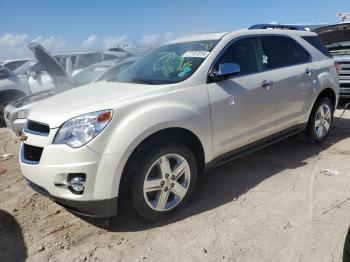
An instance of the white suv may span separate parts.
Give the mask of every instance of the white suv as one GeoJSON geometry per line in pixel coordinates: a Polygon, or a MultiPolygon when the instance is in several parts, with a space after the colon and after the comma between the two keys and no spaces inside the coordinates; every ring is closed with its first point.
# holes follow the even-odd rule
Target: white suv
{"type": "Polygon", "coordinates": [[[332,126],[333,113],[339,98],[338,77],[334,61],[307,40],[319,38],[315,33],[279,26],[274,30],[261,25],[251,29],[227,33],[215,33],[184,38],[162,46],[154,50],[114,79],[77,88],[40,102],[30,113],[28,123],[21,138],[23,142],[20,153],[21,169],[30,186],[49,197],[54,201],[74,212],[90,216],[111,216],[116,214],[118,199],[126,200],[140,216],[147,220],[155,221],[168,217],[183,207],[194,191],[197,181],[207,168],[214,166],[302,131],[315,141],[320,142],[326,138],[332,126]]]}

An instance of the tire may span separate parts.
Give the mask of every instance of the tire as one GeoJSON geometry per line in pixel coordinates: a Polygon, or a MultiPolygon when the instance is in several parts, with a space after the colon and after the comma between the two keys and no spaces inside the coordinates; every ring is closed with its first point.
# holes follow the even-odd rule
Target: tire
{"type": "Polygon", "coordinates": [[[308,138],[312,141],[317,143],[321,143],[327,139],[332,128],[333,124],[334,107],[332,103],[328,97],[324,97],[317,101],[313,108],[307,125],[306,134],[308,138]],[[323,110],[323,115],[322,113],[323,110]]]}
{"type": "Polygon", "coordinates": [[[345,241],[344,245],[343,256],[343,262],[350,262],[350,228],[349,228],[345,241]]]}
{"type": "Polygon", "coordinates": [[[196,185],[198,176],[198,171],[196,159],[192,152],[184,145],[177,143],[170,143],[162,145],[150,147],[146,149],[135,159],[133,168],[134,172],[131,183],[131,195],[129,198],[129,202],[134,211],[140,216],[147,221],[154,222],[168,218],[173,215],[184,207],[192,195],[196,185]],[[175,172],[181,170],[181,172],[175,172]]]}
{"type": "Polygon", "coordinates": [[[5,125],[4,108],[10,103],[18,99],[20,97],[12,94],[3,94],[5,95],[1,95],[0,100],[0,127],[6,126],[5,125]]]}

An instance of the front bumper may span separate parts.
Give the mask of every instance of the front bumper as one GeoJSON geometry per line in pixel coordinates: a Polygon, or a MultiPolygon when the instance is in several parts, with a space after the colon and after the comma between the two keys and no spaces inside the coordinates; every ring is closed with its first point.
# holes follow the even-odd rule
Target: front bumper
{"type": "Polygon", "coordinates": [[[39,193],[49,198],[56,203],[62,206],[66,209],[74,213],[85,216],[94,217],[108,217],[115,216],[117,213],[118,198],[106,199],[107,200],[85,201],[78,201],[66,199],[61,198],[52,196],[48,191],[41,187],[28,180],[27,181],[28,185],[34,190],[39,193]]]}
{"type": "Polygon", "coordinates": [[[42,148],[42,153],[39,161],[35,162],[27,161],[24,152],[24,145],[22,144],[20,151],[20,165],[23,176],[34,185],[39,192],[49,197],[54,201],[72,211],[80,214],[99,217],[112,216],[116,214],[117,202],[119,191],[119,186],[120,180],[126,160],[123,157],[124,153],[106,154],[100,154],[91,149],[89,145],[74,149],[66,145],[57,145],[52,143],[58,129],[51,129],[47,137],[24,132],[28,139],[23,143],[32,146],[42,148]],[[84,192],[79,195],[72,192],[69,188],[61,187],[58,184],[69,180],[69,176],[76,174],[84,174],[86,178],[84,192]]]}

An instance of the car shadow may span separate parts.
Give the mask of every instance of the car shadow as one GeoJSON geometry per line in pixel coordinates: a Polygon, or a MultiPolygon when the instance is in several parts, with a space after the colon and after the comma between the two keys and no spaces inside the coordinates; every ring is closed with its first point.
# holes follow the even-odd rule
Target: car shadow
{"type": "Polygon", "coordinates": [[[0,261],[25,261],[27,257],[27,248],[23,237],[21,228],[15,218],[10,214],[0,209],[0,261]]]}
{"type": "Polygon", "coordinates": [[[334,123],[334,127],[327,141],[320,145],[314,144],[310,142],[301,134],[292,137],[261,150],[255,152],[226,164],[214,168],[208,171],[202,178],[198,185],[195,193],[187,208],[170,219],[155,223],[148,223],[143,221],[131,211],[125,207],[119,212],[118,216],[108,219],[103,219],[81,218],[90,223],[101,228],[114,232],[126,232],[141,231],[156,227],[161,227],[213,209],[233,201],[252,189],[263,181],[285,170],[298,168],[307,164],[307,159],[317,155],[331,146],[341,141],[350,137],[350,119],[343,119],[335,118],[334,123]]]}

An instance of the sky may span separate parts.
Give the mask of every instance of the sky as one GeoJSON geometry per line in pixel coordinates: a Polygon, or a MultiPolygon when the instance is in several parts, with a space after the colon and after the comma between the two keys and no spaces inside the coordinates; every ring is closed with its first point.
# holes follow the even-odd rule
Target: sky
{"type": "Polygon", "coordinates": [[[80,50],[90,50],[128,45],[155,46],[174,38],[194,34],[223,31],[230,31],[248,27],[254,24],[275,22],[288,23],[335,23],[339,21],[336,14],[340,12],[350,12],[350,0],[334,0],[330,1],[310,0],[277,1],[267,0],[249,0],[244,1],[226,0],[205,1],[193,0],[103,0],[35,0],[31,1],[21,0],[0,0],[0,59],[28,57],[30,53],[26,45],[32,41],[40,42],[52,52],[80,50]]]}

